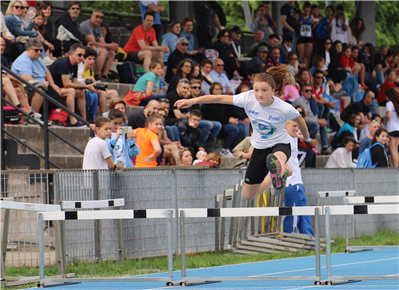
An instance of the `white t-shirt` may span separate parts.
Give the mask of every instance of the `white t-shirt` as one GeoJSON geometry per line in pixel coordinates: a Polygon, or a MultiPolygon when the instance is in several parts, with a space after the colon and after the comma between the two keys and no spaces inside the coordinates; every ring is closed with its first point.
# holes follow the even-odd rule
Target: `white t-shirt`
{"type": "Polygon", "coordinates": [[[386,112],[391,111],[391,118],[387,120],[386,128],[388,132],[399,131],[399,119],[393,103],[390,101],[386,103],[386,112]]]}
{"type": "Polygon", "coordinates": [[[288,165],[293,171],[292,175],[287,178],[287,184],[291,185],[302,184],[303,184],[302,178],[301,175],[301,169],[299,165],[298,154],[299,150],[298,149],[298,138],[296,137],[294,138],[287,134],[289,136],[291,148],[291,156],[287,163],[288,165]]]}
{"type": "MultiPolygon", "coordinates": [[[[342,21],[341,19],[338,19],[338,26],[336,25],[337,23],[336,18],[334,18],[331,23],[331,38],[332,42],[335,42],[337,40],[341,41],[343,43],[347,43],[347,40],[346,31],[343,30],[343,26],[342,21]]],[[[348,21],[349,20],[345,19],[345,25],[348,26],[348,21]]],[[[349,26],[348,29],[350,29],[349,26]]]]}
{"type": "Polygon", "coordinates": [[[85,149],[84,154],[83,165],[83,169],[108,169],[108,164],[105,159],[111,156],[111,154],[108,149],[108,146],[105,140],[103,140],[98,137],[93,137],[88,143],[85,149]]]}
{"type": "Polygon", "coordinates": [[[270,148],[279,143],[288,144],[290,140],[285,128],[287,118],[288,119],[294,119],[299,116],[299,112],[290,104],[287,103],[273,95],[274,101],[270,106],[261,106],[258,101],[257,101],[253,90],[250,91],[242,93],[238,95],[234,95],[233,99],[234,105],[244,108],[247,115],[251,121],[253,129],[253,134],[251,138],[251,144],[257,149],[263,149],[270,148]]]}
{"type": "Polygon", "coordinates": [[[347,152],[346,148],[344,147],[340,147],[335,150],[330,157],[325,168],[343,168],[356,167],[355,165],[352,161],[352,152],[347,152]]]}

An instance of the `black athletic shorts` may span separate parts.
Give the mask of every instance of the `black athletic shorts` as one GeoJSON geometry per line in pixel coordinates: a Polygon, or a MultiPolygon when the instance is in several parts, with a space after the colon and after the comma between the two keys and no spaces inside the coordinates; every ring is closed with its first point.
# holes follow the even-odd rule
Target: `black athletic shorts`
{"type": "Polygon", "coordinates": [[[399,137],[399,131],[395,130],[397,131],[393,131],[388,133],[390,135],[388,136],[395,137],[399,137]]]}
{"type": "Polygon", "coordinates": [[[246,172],[245,183],[250,184],[258,184],[262,183],[269,171],[266,165],[266,158],[269,154],[274,153],[279,151],[284,153],[287,157],[287,162],[291,155],[291,148],[289,143],[287,144],[280,143],[270,148],[264,149],[258,149],[254,148],[250,162],[246,172]]]}
{"type": "Polygon", "coordinates": [[[132,61],[138,63],[142,63],[142,59],[141,61],[138,55],[140,51],[135,51],[133,52],[129,52],[127,55],[127,59],[125,60],[132,61]]]}
{"type": "Polygon", "coordinates": [[[297,45],[300,44],[312,43],[312,38],[310,37],[299,37],[297,41],[297,45]]]}

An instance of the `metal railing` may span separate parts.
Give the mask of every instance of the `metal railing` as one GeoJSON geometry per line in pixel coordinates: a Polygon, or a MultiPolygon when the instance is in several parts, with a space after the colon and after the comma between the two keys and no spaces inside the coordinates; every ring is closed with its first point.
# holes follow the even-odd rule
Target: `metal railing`
{"type": "Polygon", "coordinates": [[[55,105],[65,111],[70,115],[74,117],[86,125],[90,124],[80,116],[74,112],[68,109],[67,107],[55,100],[44,92],[37,88],[3,65],[1,65],[1,69],[5,71],[34,91],[39,94],[43,97],[43,124],[41,124],[21,109],[17,107],[2,96],[2,100],[8,104],[16,109],[16,110],[35,122],[44,129],[44,155],[41,154],[28,145],[16,136],[7,131],[4,127],[4,114],[2,114],[1,121],[1,138],[0,147],[2,163],[2,170],[5,170],[5,165],[4,161],[5,157],[4,142],[4,133],[39,156],[40,158],[44,159],[44,165],[45,169],[49,169],[51,163],[55,167],[60,169],[60,166],[50,160],[49,147],[49,133],[51,133],[62,141],[70,146],[82,154],[85,153],[73,144],[55,132],[48,129],[49,106],[49,102],[55,105]]]}

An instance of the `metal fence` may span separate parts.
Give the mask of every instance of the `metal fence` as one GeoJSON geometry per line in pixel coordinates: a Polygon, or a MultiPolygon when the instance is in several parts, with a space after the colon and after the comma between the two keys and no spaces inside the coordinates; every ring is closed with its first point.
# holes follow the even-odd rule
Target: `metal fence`
{"type": "MultiPolygon", "coordinates": [[[[35,212],[17,211],[14,210],[10,212],[10,221],[7,247],[6,266],[18,267],[22,265],[37,267],[39,264],[38,234],[37,227],[37,218],[35,212]]],[[[20,202],[49,204],[53,203],[52,180],[52,171],[42,170],[34,171],[8,170],[1,173],[1,197],[12,197],[15,201],[20,202]]],[[[54,249],[54,234],[49,223],[42,226],[45,228],[45,242],[46,246],[45,261],[46,264],[54,264],[56,259],[54,249]]],[[[1,212],[1,234],[3,228],[4,212],[1,212]]]]}

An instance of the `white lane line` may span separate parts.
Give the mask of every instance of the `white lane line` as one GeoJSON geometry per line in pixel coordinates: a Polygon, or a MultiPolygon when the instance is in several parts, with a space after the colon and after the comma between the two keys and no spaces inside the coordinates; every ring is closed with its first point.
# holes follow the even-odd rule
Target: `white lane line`
{"type": "MultiPolygon", "coordinates": [[[[381,259],[376,260],[366,261],[350,263],[334,265],[331,266],[333,267],[338,267],[352,265],[370,263],[375,262],[379,262],[383,261],[399,259],[399,257],[397,257],[393,258],[381,259]]],[[[267,276],[271,275],[282,274],[287,273],[304,271],[309,270],[315,270],[315,267],[311,268],[309,268],[294,270],[278,272],[266,274],[263,274],[251,276],[249,277],[267,276]]],[[[325,266],[320,267],[323,269],[327,267],[325,266]]],[[[393,274],[391,275],[395,275],[397,274],[393,274]]]]}

